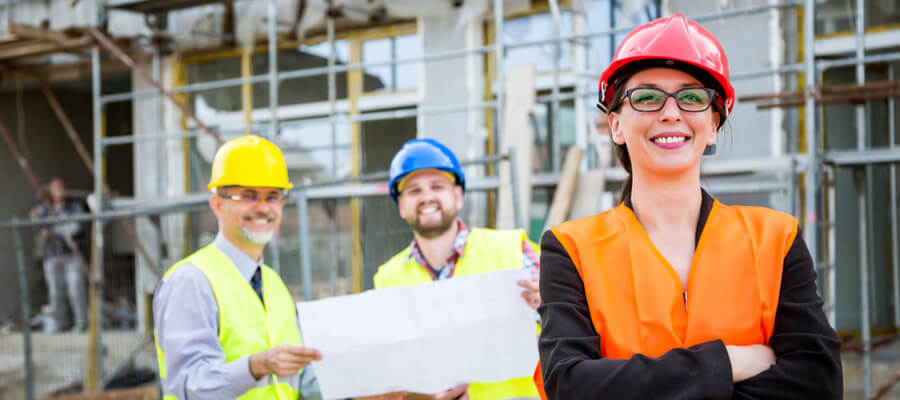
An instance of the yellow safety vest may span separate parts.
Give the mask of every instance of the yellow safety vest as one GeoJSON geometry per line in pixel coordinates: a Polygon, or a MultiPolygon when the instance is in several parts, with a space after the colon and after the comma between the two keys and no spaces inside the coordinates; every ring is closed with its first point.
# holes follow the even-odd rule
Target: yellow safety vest
{"type": "MultiPolygon", "coordinates": [[[[527,239],[523,230],[496,230],[473,228],[470,233],[462,256],[457,262],[454,276],[463,276],[502,270],[520,269],[522,265],[522,242],[527,239]]],[[[410,248],[408,247],[380,266],[374,277],[374,284],[376,289],[391,287],[409,287],[432,282],[431,275],[410,256],[410,248]]],[[[501,382],[481,383],[471,383],[468,390],[470,398],[474,400],[496,400],[518,398],[538,397],[538,393],[530,375],[501,382]]]]}
{"type": "MultiPolygon", "coordinates": [[[[283,344],[301,345],[300,333],[296,321],[296,309],[292,297],[278,274],[268,266],[262,265],[262,279],[265,308],[258,296],[228,257],[212,245],[208,245],[172,266],[164,275],[164,279],[181,265],[192,264],[201,270],[210,282],[218,306],[219,322],[219,341],[228,362],[283,344]]],[[[273,384],[253,387],[238,399],[244,400],[266,399],[293,400],[298,398],[299,392],[273,374],[270,379],[273,384]]],[[[166,376],[165,359],[157,338],[156,347],[160,376],[163,381],[166,376]]],[[[163,400],[177,400],[176,396],[167,393],[163,400]]]]}

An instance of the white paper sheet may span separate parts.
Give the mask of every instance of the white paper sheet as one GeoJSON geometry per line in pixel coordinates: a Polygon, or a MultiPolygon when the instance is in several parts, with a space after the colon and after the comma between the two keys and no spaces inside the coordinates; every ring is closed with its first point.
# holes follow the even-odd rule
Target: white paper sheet
{"type": "Polygon", "coordinates": [[[516,377],[530,376],[538,360],[535,315],[520,295],[523,289],[515,282],[531,277],[526,270],[510,270],[454,278],[408,288],[391,288],[297,304],[304,345],[321,351],[324,360],[313,363],[323,398],[330,399],[372,395],[396,391],[435,393],[462,383],[500,381],[516,377]]]}

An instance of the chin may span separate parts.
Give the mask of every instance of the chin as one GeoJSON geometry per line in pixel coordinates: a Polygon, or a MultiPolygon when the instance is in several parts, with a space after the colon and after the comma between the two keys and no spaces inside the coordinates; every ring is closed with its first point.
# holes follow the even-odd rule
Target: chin
{"type": "Polygon", "coordinates": [[[241,230],[241,237],[251,242],[258,244],[265,244],[269,242],[274,236],[274,229],[268,231],[260,232],[251,231],[247,229],[242,227],[241,230]]]}
{"type": "Polygon", "coordinates": [[[648,169],[654,173],[667,175],[687,172],[699,167],[699,159],[687,159],[680,157],[676,159],[672,158],[653,161],[647,165],[648,169]]]}

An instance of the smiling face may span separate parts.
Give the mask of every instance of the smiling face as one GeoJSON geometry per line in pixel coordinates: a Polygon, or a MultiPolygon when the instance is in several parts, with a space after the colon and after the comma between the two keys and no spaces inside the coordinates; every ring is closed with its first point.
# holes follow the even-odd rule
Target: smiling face
{"type": "Polygon", "coordinates": [[[448,178],[447,174],[432,170],[423,170],[412,174],[404,181],[397,199],[400,216],[410,225],[417,235],[427,238],[435,237],[447,231],[455,221],[458,213],[463,204],[462,195],[462,188],[448,178]]]}
{"type": "Polygon", "coordinates": [[[274,235],[276,229],[280,223],[284,201],[281,189],[262,187],[228,187],[217,189],[217,193],[210,198],[210,206],[219,221],[219,229],[231,243],[254,247],[263,247],[274,235]]]}
{"type": "MultiPolygon", "coordinates": [[[[617,144],[626,144],[631,160],[633,169],[664,174],[679,173],[699,168],[699,162],[706,146],[715,143],[719,117],[711,107],[703,111],[697,112],[684,111],[679,108],[674,98],[667,97],[661,110],[645,112],[635,110],[626,98],[618,109],[609,113],[608,118],[613,141],[617,144]]],[[[701,82],[688,73],[668,68],[651,68],[639,72],[630,77],[623,87],[625,91],[635,88],[652,88],[671,93],[687,88],[703,88],[701,82]]]]}

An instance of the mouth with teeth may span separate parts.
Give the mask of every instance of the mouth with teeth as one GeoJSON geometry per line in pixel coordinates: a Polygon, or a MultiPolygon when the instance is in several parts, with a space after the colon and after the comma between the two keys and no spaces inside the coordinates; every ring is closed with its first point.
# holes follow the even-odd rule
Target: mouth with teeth
{"type": "Polygon", "coordinates": [[[270,213],[253,213],[243,217],[244,224],[241,227],[241,235],[246,239],[255,243],[264,244],[271,240],[274,235],[275,229],[274,225],[276,216],[270,213]]]}
{"type": "Polygon", "coordinates": [[[275,220],[275,215],[270,213],[256,213],[244,216],[243,220],[248,228],[256,230],[265,229],[269,229],[275,220]]]}
{"type": "Polygon", "coordinates": [[[671,132],[657,135],[650,139],[650,141],[659,147],[666,149],[674,149],[679,148],[685,145],[690,139],[687,135],[681,133],[671,132]]]}
{"type": "Polygon", "coordinates": [[[440,206],[435,204],[428,204],[418,208],[417,213],[418,217],[428,219],[435,217],[440,219],[442,215],[441,211],[442,211],[440,206]]]}

